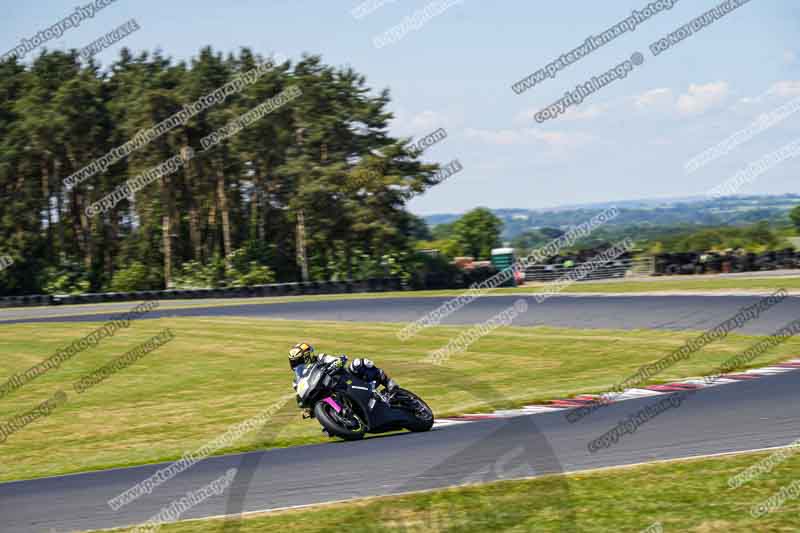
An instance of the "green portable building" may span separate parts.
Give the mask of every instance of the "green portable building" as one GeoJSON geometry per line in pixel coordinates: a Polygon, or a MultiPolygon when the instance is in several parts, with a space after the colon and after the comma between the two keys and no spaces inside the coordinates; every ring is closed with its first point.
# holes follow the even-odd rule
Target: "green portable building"
{"type": "MultiPolygon", "coordinates": [[[[492,249],[491,254],[491,261],[493,266],[500,272],[509,268],[511,268],[515,261],[514,248],[498,248],[496,249],[492,249]]],[[[504,281],[500,286],[516,286],[516,281],[515,276],[511,276],[509,279],[504,281]]]]}

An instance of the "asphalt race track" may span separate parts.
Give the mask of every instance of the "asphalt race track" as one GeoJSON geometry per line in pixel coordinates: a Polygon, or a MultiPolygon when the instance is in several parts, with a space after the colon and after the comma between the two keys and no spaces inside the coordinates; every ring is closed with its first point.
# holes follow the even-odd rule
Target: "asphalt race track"
{"type": "MultiPolygon", "coordinates": [[[[482,322],[511,306],[517,299],[525,297],[528,303],[528,311],[513,322],[517,326],[545,325],[549,326],[579,328],[690,330],[706,330],[734,316],[739,309],[757,302],[762,298],[754,296],[556,296],[539,305],[531,296],[483,296],[443,320],[441,324],[473,324],[482,322]]],[[[299,301],[287,303],[260,303],[220,306],[208,302],[190,302],[192,307],[158,310],[148,313],[143,318],[176,317],[249,317],[296,320],[321,320],[375,322],[412,322],[451,299],[442,297],[405,297],[401,298],[373,298],[327,301],[299,301]]],[[[64,307],[0,310],[0,325],[24,322],[69,321],[103,321],[114,314],[131,310],[133,303],[112,303],[64,307]],[[76,316],[51,316],[82,313],[76,316]]],[[[786,324],[791,318],[800,316],[800,297],[790,297],[745,325],[737,332],[753,334],[769,334],[786,324]]],[[[165,301],[162,306],[175,305],[174,301],[165,301]]]]}
{"type": "MultiPolygon", "coordinates": [[[[181,519],[213,516],[450,486],[466,483],[527,476],[787,445],[800,436],[800,415],[796,409],[800,370],[698,391],[677,408],[670,409],[609,448],[590,453],[586,445],[612,428],[629,414],[666,396],[623,401],[601,409],[572,425],[565,420],[565,411],[445,426],[423,434],[405,434],[373,438],[354,443],[332,443],[209,458],[116,512],[105,503],[166,465],[154,465],[0,484],[0,532],[58,532],[126,526],[144,522],[170,503],[224,475],[229,468],[239,469],[233,485],[224,495],[215,496],[186,512],[181,519]]],[[[730,318],[741,308],[759,301],[760,297],[639,296],[635,297],[559,296],[540,305],[528,296],[529,309],[514,325],[544,325],[583,328],[705,330],[730,318]]],[[[397,322],[412,321],[447,300],[443,298],[391,298],[215,306],[194,301],[199,306],[148,313],[146,318],[202,316],[397,322]]],[[[0,310],[2,325],[24,322],[99,321],[133,307],[131,303],[55,308],[0,310]],[[88,312],[97,314],[66,317],[47,316],[88,312]]],[[[739,330],[744,333],[768,334],[800,315],[800,298],[789,298],[739,330]]],[[[511,306],[520,296],[482,297],[443,322],[452,324],[477,323],[511,306]]]]}
{"type": "MultiPolygon", "coordinates": [[[[790,444],[800,433],[800,415],[796,408],[797,392],[800,387],[800,370],[752,381],[700,390],[678,408],[666,411],[631,435],[624,435],[616,445],[590,455],[586,444],[615,426],[619,420],[660,397],[626,401],[603,408],[575,424],[566,422],[563,411],[444,427],[425,434],[406,434],[370,439],[360,442],[315,445],[211,458],[190,469],[115,513],[105,502],[153,473],[159,466],[153,465],[60,477],[0,484],[0,514],[3,532],[65,531],[129,525],[145,521],[174,500],[224,475],[229,468],[237,468],[244,483],[239,491],[244,512],[447,486],[461,483],[592,468],[790,444]]],[[[187,512],[182,519],[226,514],[226,495],[214,497],[187,512]]]]}

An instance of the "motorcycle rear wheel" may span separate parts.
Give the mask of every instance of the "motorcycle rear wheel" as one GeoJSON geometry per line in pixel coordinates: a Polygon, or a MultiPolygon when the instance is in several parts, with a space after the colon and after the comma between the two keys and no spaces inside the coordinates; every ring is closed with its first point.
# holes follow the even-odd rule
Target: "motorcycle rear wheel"
{"type": "Polygon", "coordinates": [[[327,432],[329,435],[341,438],[345,440],[358,440],[363,439],[366,429],[364,424],[357,415],[353,415],[353,419],[358,425],[358,429],[350,429],[338,421],[338,415],[330,405],[325,402],[320,401],[314,407],[314,413],[316,418],[327,432]]]}

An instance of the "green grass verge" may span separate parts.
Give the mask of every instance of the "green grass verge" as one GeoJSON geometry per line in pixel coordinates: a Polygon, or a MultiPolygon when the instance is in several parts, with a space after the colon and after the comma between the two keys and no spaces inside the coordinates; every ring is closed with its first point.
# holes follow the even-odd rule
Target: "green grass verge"
{"type": "MultiPolygon", "coordinates": [[[[800,457],[794,456],[768,474],[734,490],[728,487],[728,479],[769,454],[763,453],[670,462],[573,474],[561,478],[554,476],[518,481],[508,481],[399,496],[375,498],[251,516],[241,521],[240,533],[288,530],[308,533],[338,531],[503,532],[640,532],[658,522],[665,532],[711,533],[716,532],[797,532],[800,502],[790,499],[775,511],[762,518],[754,518],[750,513],[752,506],[766,500],[797,479],[800,457]],[[571,513],[575,522],[565,520],[571,513]]],[[[178,522],[161,526],[164,533],[209,533],[223,531],[224,520],[178,522]]]]}
{"type": "Polygon", "coordinates": [[[571,293],[617,293],[640,292],[676,291],[716,291],[735,290],[758,291],[776,290],[782,288],[789,290],[800,289],[800,277],[744,278],[711,278],[691,277],[666,278],[643,281],[627,280],[615,282],[596,282],[576,283],[567,288],[564,292],[571,293]]]}
{"type": "MultiPolygon", "coordinates": [[[[0,480],[11,480],[171,460],[199,447],[223,433],[231,425],[256,415],[291,392],[291,376],[286,358],[287,348],[300,340],[308,340],[321,351],[372,357],[401,384],[423,396],[439,416],[509,407],[586,392],[604,392],[641,366],[672,352],[697,333],[680,332],[579,330],[548,328],[509,327],[494,331],[439,367],[421,361],[428,352],[441,347],[465,328],[453,326],[429,328],[404,344],[395,337],[402,324],[283,321],[246,318],[167,318],[136,321],[127,329],[89,349],[0,400],[0,423],[28,411],[63,388],[70,400],[47,417],[39,419],[10,436],[1,446],[0,480]],[[74,382],[159,332],[164,326],[173,329],[176,339],[80,395],[71,390],[74,382]]],[[[82,323],[19,324],[0,329],[0,377],[25,371],[92,330],[98,324],[82,323]]],[[[317,422],[302,419],[292,399],[261,431],[248,434],[224,453],[325,441],[317,422]]],[[[657,382],[708,373],[725,360],[747,349],[757,338],[731,335],[658,375],[657,382]]],[[[800,355],[800,339],[793,339],[754,361],[753,367],[800,355]]]]}

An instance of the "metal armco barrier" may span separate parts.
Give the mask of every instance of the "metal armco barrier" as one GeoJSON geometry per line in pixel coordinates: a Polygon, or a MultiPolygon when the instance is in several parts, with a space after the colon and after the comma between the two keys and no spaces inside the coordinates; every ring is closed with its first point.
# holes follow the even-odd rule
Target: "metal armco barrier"
{"type": "Polygon", "coordinates": [[[142,291],[119,293],[91,293],[75,295],[37,295],[4,297],[0,299],[0,308],[31,306],[58,305],[146,300],[162,300],[212,298],[237,298],[327,294],[363,293],[372,292],[398,291],[404,289],[401,278],[373,278],[365,280],[331,281],[315,282],[302,282],[223,288],[197,289],[174,289],[158,291],[142,291]]]}
{"type": "Polygon", "coordinates": [[[634,275],[647,276],[654,274],[654,263],[653,258],[644,258],[640,259],[625,259],[613,260],[603,265],[589,268],[589,263],[575,263],[570,266],[556,265],[532,265],[525,269],[525,281],[555,281],[566,277],[573,272],[578,272],[583,266],[587,273],[580,280],[591,280],[621,278],[634,275]]]}

